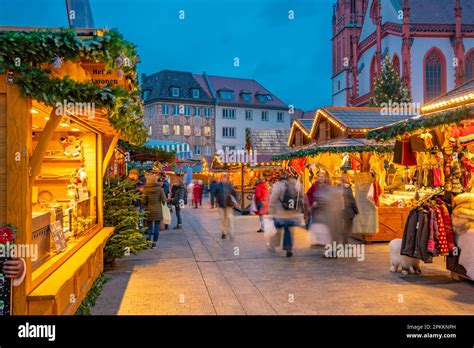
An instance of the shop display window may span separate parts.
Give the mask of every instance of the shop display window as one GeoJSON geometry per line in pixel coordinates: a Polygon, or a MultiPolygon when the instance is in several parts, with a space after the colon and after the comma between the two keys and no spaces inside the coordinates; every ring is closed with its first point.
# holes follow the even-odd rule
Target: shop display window
{"type": "MultiPolygon", "coordinates": [[[[90,235],[97,231],[98,217],[98,163],[98,134],[92,129],[70,117],[63,117],[47,146],[39,173],[34,179],[32,190],[32,243],[38,245],[38,256],[32,264],[34,271],[40,273],[52,259],[59,259],[63,255],[76,247],[90,235]]],[[[32,145],[34,150],[47,123],[48,117],[41,113],[33,114],[32,123],[32,145]]]]}

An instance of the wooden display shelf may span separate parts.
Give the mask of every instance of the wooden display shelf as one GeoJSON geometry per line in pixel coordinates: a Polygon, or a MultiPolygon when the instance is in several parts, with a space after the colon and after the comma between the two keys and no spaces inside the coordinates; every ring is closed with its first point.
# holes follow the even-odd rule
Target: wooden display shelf
{"type": "Polygon", "coordinates": [[[80,158],[50,158],[46,157],[42,160],[45,162],[79,162],[83,162],[84,160],[80,158]]]}
{"type": "Polygon", "coordinates": [[[379,232],[372,234],[351,234],[351,236],[367,243],[378,242],[388,242],[397,238],[403,238],[403,234],[406,221],[411,208],[408,207],[402,208],[386,206],[386,207],[378,207],[379,232]]]}
{"type": "Polygon", "coordinates": [[[69,182],[70,180],[70,178],[36,178],[35,181],[41,181],[51,183],[60,183],[69,182]]]}

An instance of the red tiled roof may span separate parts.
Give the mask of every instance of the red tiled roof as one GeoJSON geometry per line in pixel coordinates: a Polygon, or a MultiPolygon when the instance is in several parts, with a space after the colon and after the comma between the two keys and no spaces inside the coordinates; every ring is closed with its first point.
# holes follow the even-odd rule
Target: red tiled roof
{"type": "Polygon", "coordinates": [[[205,79],[203,75],[199,74],[193,74],[194,79],[195,79],[209,96],[213,97],[213,96],[205,79]]]}
{"type": "MultiPolygon", "coordinates": [[[[256,81],[251,79],[223,77],[207,75],[215,91],[226,89],[234,90],[234,100],[228,100],[222,101],[226,104],[240,104],[258,107],[278,107],[287,108],[286,104],[256,81]],[[264,94],[268,94],[272,96],[272,100],[268,100],[264,103],[260,103],[256,97],[256,93],[264,94]],[[250,102],[246,102],[241,98],[240,91],[247,90],[252,94],[252,98],[250,102]]],[[[218,101],[220,101],[220,96],[217,94],[218,101]]]]}

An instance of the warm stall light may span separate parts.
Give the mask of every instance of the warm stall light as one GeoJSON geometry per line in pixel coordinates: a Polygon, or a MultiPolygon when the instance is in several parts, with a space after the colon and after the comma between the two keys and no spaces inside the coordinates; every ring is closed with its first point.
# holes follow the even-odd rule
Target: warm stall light
{"type": "Polygon", "coordinates": [[[43,118],[47,121],[49,120],[49,117],[47,117],[43,118]]]}
{"type": "Polygon", "coordinates": [[[76,132],[80,132],[80,129],[76,128],[71,128],[71,131],[76,132]]]}
{"type": "Polygon", "coordinates": [[[34,114],[38,114],[39,112],[35,109],[31,109],[31,113],[34,114]]]}
{"type": "Polygon", "coordinates": [[[61,123],[60,126],[63,127],[70,127],[70,125],[66,123],[61,123]]]}

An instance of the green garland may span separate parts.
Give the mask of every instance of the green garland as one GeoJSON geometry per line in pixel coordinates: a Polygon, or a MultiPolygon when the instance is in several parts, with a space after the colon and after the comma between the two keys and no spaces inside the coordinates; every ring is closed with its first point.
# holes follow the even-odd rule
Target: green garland
{"type": "Polygon", "coordinates": [[[386,146],[368,145],[366,146],[355,146],[333,147],[317,147],[302,149],[292,152],[273,156],[272,160],[278,161],[283,160],[289,160],[297,158],[307,157],[316,155],[324,153],[332,154],[341,153],[358,153],[367,152],[388,153],[393,152],[393,146],[386,146]]]}
{"type": "Polygon", "coordinates": [[[134,45],[124,40],[121,34],[115,30],[106,31],[104,36],[96,36],[81,40],[73,29],[62,29],[58,31],[49,30],[32,32],[14,31],[6,31],[0,32],[0,68],[5,68],[14,73],[14,83],[18,84],[23,95],[33,98],[49,106],[53,106],[66,100],[70,102],[83,102],[94,103],[96,107],[104,108],[111,124],[117,131],[121,131],[122,137],[131,143],[140,144],[146,140],[146,129],[143,123],[143,106],[140,96],[141,92],[138,82],[136,64],[139,60],[134,45]],[[117,60],[127,58],[133,63],[128,66],[119,65],[131,90],[120,87],[112,87],[111,83],[101,88],[91,82],[82,83],[73,80],[67,76],[63,79],[50,77],[50,69],[42,68],[41,65],[50,64],[57,56],[65,61],[75,61],[86,60],[105,63],[105,70],[111,71],[118,66],[117,60]]]}
{"type": "Polygon", "coordinates": [[[118,146],[123,149],[130,152],[136,152],[149,154],[155,156],[162,158],[161,162],[172,163],[174,162],[176,156],[176,152],[174,151],[169,152],[162,149],[143,145],[139,146],[133,145],[124,141],[120,141],[118,146]]]}
{"type": "Polygon", "coordinates": [[[368,132],[367,139],[374,139],[381,142],[393,139],[401,135],[412,134],[423,129],[432,129],[444,125],[453,123],[460,124],[461,121],[474,118],[473,114],[474,108],[463,107],[463,108],[454,111],[444,112],[432,117],[425,117],[421,116],[420,118],[413,120],[413,119],[396,123],[390,126],[384,127],[368,132]]]}

